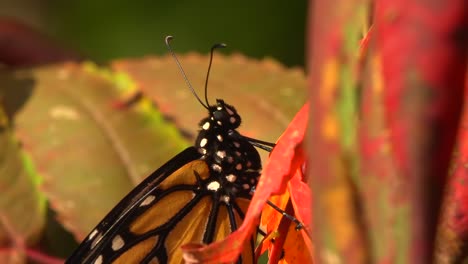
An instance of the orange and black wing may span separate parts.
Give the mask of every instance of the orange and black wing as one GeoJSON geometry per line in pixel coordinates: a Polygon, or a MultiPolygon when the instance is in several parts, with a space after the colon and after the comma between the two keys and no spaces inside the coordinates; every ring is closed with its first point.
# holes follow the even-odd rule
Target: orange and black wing
{"type": "MultiPolygon", "coordinates": [[[[67,260],[67,264],[86,263],[102,264],[107,263],[183,263],[180,246],[189,243],[210,243],[224,238],[236,229],[241,223],[250,201],[247,197],[239,197],[229,203],[221,202],[222,197],[207,188],[213,179],[208,165],[193,146],[185,150],[154,172],[133,190],[109,213],[87,237],[78,248],[67,260]]],[[[253,240],[246,248],[241,258],[242,263],[253,263],[253,240]]]]}

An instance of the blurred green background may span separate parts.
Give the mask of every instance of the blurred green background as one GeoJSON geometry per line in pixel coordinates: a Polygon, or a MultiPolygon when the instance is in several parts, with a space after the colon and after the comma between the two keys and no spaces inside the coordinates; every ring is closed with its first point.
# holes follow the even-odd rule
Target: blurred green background
{"type": "Polygon", "coordinates": [[[175,36],[174,49],[180,53],[191,51],[207,52],[213,43],[226,42],[229,48],[224,52],[229,53],[237,51],[254,58],[272,57],[289,66],[304,66],[304,45],[305,23],[307,0],[287,1],[269,1],[265,0],[253,1],[242,0],[232,1],[214,1],[210,0],[188,1],[184,0],[168,1],[155,1],[143,0],[139,1],[83,0],[60,1],[54,0],[0,0],[0,15],[15,18],[45,33],[65,46],[75,50],[88,57],[100,62],[115,58],[134,57],[150,54],[162,54],[167,52],[163,43],[164,36],[170,34],[175,36]]]}

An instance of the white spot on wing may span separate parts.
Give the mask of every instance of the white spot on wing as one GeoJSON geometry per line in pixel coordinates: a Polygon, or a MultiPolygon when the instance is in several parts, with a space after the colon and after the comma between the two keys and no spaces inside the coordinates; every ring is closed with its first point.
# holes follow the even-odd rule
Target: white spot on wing
{"type": "Polygon", "coordinates": [[[92,249],[101,241],[102,237],[102,233],[97,233],[99,234],[95,235],[95,237],[91,244],[90,248],[92,249]]]}
{"type": "Polygon", "coordinates": [[[236,121],[236,118],[232,116],[230,118],[230,122],[233,123],[237,122],[236,121]]]}
{"type": "Polygon", "coordinates": [[[235,141],[233,143],[236,148],[239,148],[240,147],[240,143],[235,141]]]}
{"type": "Polygon", "coordinates": [[[97,233],[98,235],[98,231],[99,230],[95,229],[89,234],[88,238],[89,240],[93,239],[96,235],[97,233]]]}
{"type": "Polygon", "coordinates": [[[230,114],[228,115],[234,115],[234,112],[228,107],[226,107],[226,111],[230,114]]]}
{"type": "Polygon", "coordinates": [[[242,168],[242,163],[241,165],[240,163],[236,165],[236,169],[238,170],[241,170],[242,168]]]}
{"type": "Polygon", "coordinates": [[[250,189],[250,185],[248,184],[243,184],[242,187],[246,190],[250,189]]]}
{"type": "Polygon", "coordinates": [[[210,123],[209,122],[205,122],[202,127],[204,130],[208,130],[210,126],[210,123]]]}
{"type": "Polygon", "coordinates": [[[125,244],[125,243],[121,236],[120,235],[116,235],[113,239],[112,241],[112,245],[111,246],[114,251],[116,251],[122,248],[125,244]]]}
{"type": "Polygon", "coordinates": [[[223,137],[221,135],[217,135],[217,137],[218,141],[223,142],[223,137]]]}
{"type": "Polygon", "coordinates": [[[154,195],[150,195],[144,199],[142,203],[141,201],[140,207],[148,205],[155,200],[156,197],[154,195]]]}
{"type": "Polygon", "coordinates": [[[94,264],[102,264],[103,263],[103,259],[102,255],[99,255],[95,260],[93,263],[94,264]]]}

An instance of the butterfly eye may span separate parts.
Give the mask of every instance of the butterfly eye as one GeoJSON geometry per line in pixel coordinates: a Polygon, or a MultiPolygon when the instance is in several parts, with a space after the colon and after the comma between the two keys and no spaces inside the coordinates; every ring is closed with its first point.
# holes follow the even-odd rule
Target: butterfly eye
{"type": "Polygon", "coordinates": [[[223,110],[218,110],[213,113],[213,116],[216,121],[220,121],[221,123],[225,123],[229,118],[229,116],[227,112],[223,110]]]}

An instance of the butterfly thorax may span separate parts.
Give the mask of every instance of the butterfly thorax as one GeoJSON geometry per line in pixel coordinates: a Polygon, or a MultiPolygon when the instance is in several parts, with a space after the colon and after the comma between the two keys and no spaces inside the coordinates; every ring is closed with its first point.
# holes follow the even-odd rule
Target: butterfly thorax
{"type": "Polygon", "coordinates": [[[209,107],[210,116],[200,122],[201,129],[196,140],[196,146],[199,152],[203,155],[202,159],[206,161],[209,167],[213,180],[207,182],[206,188],[211,191],[218,192],[222,195],[227,195],[231,198],[240,196],[249,198],[251,189],[257,184],[261,169],[261,163],[259,155],[257,151],[246,138],[240,135],[236,130],[241,123],[241,119],[234,107],[223,102],[223,100],[218,99],[216,105],[209,107]]]}

